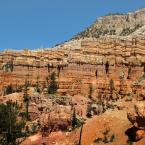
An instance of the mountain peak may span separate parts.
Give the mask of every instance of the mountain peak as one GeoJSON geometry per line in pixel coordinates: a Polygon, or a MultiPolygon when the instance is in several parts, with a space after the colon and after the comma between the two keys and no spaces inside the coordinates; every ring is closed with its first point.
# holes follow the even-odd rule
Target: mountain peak
{"type": "Polygon", "coordinates": [[[141,35],[145,34],[145,7],[134,12],[130,12],[126,14],[117,13],[111,14],[105,15],[107,16],[100,17],[89,27],[84,31],[75,36],[74,39],[89,38],[97,38],[109,36],[115,36],[124,37],[141,35]]]}

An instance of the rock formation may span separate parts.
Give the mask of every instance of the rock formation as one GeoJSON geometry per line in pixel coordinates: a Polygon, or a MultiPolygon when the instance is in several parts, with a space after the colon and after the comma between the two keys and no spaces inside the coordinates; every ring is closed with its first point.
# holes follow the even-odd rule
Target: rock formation
{"type": "Polygon", "coordinates": [[[135,107],[135,112],[133,113],[128,113],[128,118],[132,124],[136,127],[140,129],[145,129],[145,123],[144,125],[145,119],[145,102],[140,102],[136,104],[135,107]]]}

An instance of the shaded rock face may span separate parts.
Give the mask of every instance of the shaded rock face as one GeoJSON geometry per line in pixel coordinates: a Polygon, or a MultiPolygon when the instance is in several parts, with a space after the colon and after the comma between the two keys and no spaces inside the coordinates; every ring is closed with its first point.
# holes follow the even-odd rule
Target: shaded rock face
{"type": "Polygon", "coordinates": [[[135,105],[135,107],[134,112],[128,113],[127,116],[130,122],[133,124],[134,128],[130,133],[131,133],[130,135],[132,136],[129,136],[135,140],[133,141],[137,141],[143,138],[144,136],[145,138],[145,102],[143,101],[144,102],[140,102],[135,105]]]}

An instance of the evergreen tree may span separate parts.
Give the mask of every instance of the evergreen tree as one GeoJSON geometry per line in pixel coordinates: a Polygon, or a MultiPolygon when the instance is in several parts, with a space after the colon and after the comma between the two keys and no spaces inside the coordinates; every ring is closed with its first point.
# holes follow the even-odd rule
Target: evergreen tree
{"type": "Polygon", "coordinates": [[[39,82],[39,76],[37,76],[36,86],[36,90],[39,94],[40,93],[39,82]]]}
{"type": "Polygon", "coordinates": [[[50,84],[48,88],[48,93],[51,94],[55,94],[56,93],[58,88],[56,80],[56,75],[54,71],[51,75],[50,80],[50,84]]]}
{"type": "Polygon", "coordinates": [[[81,120],[80,120],[77,118],[75,108],[73,108],[73,111],[71,123],[73,129],[76,128],[80,127],[82,124],[81,120]]]}
{"type": "Polygon", "coordinates": [[[58,76],[59,78],[61,67],[61,65],[57,65],[58,76]]]}
{"type": "Polygon", "coordinates": [[[28,94],[28,83],[29,82],[25,81],[24,90],[24,95],[23,96],[26,107],[26,118],[28,121],[29,117],[29,104],[30,98],[28,94]]]}
{"type": "Polygon", "coordinates": [[[0,144],[3,145],[16,145],[16,139],[20,137],[22,137],[22,128],[23,128],[25,124],[22,120],[23,119],[19,117],[19,120],[18,117],[20,112],[19,111],[19,107],[16,101],[15,103],[14,103],[10,101],[9,101],[5,104],[0,104],[0,131],[2,135],[2,140],[0,140],[0,144]]]}
{"type": "Polygon", "coordinates": [[[91,83],[89,86],[89,89],[88,98],[92,99],[93,88],[91,83]]]}
{"type": "Polygon", "coordinates": [[[109,83],[110,91],[111,99],[113,99],[113,90],[115,89],[114,84],[114,82],[112,78],[109,83]]]}
{"type": "Polygon", "coordinates": [[[130,77],[132,69],[130,65],[128,69],[128,74],[127,79],[130,79],[130,77]]]}
{"type": "Polygon", "coordinates": [[[51,67],[49,63],[48,62],[47,67],[48,72],[50,72],[50,67],[51,67]]]}
{"type": "Polygon", "coordinates": [[[109,74],[109,62],[107,61],[105,65],[105,68],[106,74],[109,74]]]}
{"type": "Polygon", "coordinates": [[[72,126],[74,129],[77,124],[77,120],[75,108],[73,109],[72,120],[72,126]]]}
{"type": "Polygon", "coordinates": [[[89,118],[93,117],[92,116],[92,109],[90,104],[88,104],[87,109],[86,117],[87,116],[89,118]]]}
{"type": "Polygon", "coordinates": [[[97,79],[98,76],[98,70],[96,68],[95,75],[97,79]]]}
{"type": "Polygon", "coordinates": [[[5,94],[7,95],[13,93],[13,90],[11,85],[8,85],[5,90],[5,94]]]}

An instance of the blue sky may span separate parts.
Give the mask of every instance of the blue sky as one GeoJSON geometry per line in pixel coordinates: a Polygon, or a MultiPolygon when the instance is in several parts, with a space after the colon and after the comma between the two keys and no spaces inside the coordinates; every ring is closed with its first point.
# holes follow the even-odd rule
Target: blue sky
{"type": "Polygon", "coordinates": [[[7,48],[18,49],[28,48],[32,49],[42,47],[50,47],[54,45],[69,39],[79,32],[80,32],[90,25],[95,21],[97,17],[105,15],[109,13],[114,13],[118,12],[120,13],[124,13],[136,10],[139,8],[145,7],[145,0],[0,0],[0,50],[7,49],[7,48]]]}

